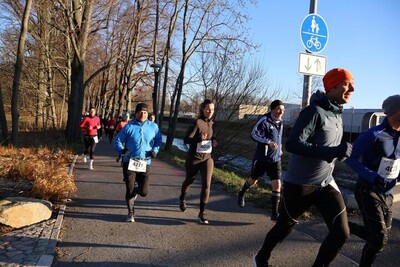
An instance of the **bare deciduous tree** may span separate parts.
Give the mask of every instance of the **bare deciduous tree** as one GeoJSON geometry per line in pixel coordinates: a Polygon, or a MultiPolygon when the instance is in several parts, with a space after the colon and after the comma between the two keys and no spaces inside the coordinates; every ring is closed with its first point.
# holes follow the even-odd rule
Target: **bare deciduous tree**
{"type": "Polygon", "coordinates": [[[236,11],[236,4],[240,4],[241,0],[237,2],[225,0],[225,1],[210,0],[206,1],[184,0],[182,10],[182,18],[181,25],[182,27],[180,49],[181,50],[179,68],[179,72],[176,78],[173,92],[171,97],[170,118],[167,133],[167,138],[165,146],[165,150],[170,150],[175,134],[181,98],[185,81],[185,74],[188,62],[194,53],[199,52],[204,45],[208,43],[213,43],[217,44],[226,40],[234,40],[242,43],[248,46],[248,49],[252,48],[251,43],[247,42],[245,33],[240,30],[243,25],[241,21],[246,18],[241,13],[236,11]]]}
{"type": "Polygon", "coordinates": [[[20,84],[20,79],[22,71],[24,58],[26,37],[28,29],[29,19],[30,12],[32,4],[32,0],[26,0],[26,3],[22,18],[21,29],[18,44],[17,55],[14,74],[12,90],[11,110],[12,116],[12,123],[11,144],[16,146],[18,141],[19,121],[18,104],[20,84]]]}

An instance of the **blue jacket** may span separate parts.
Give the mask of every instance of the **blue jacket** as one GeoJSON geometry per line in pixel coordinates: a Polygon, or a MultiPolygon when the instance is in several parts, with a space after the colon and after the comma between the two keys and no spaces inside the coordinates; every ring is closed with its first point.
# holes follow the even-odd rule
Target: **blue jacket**
{"type": "Polygon", "coordinates": [[[131,157],[137,159],[147,159],[147,165],[151,165],[151,151],[158,153],[160,147],[162,143],[162,137],[157,124],[148,120],[142,123],[136,120],[133,120],[124,127],[121,130],[117,135],[114,142],[114,146],[115,150],[119,153],[125,148],[129,150],[129,155],[123,155],[123,162],[128,162],[131,157]]]}
{"type": "Polygon", "coordinates": [[[386,186],[383,188],[376,187],[374,184],[376,180],[379,176],[377,172],[382,158],[383,157],[391,159],[400,159],[400,146],[399,142],[400,132],[393,129],[389,124],[386,117],[381,124],[371,128],[362,133],[354,143],[351,157],[345,161],[359,176],[357,183],[377,193],[391,194],[396,183],[396,179],[385,179],[386,186]]]}
{"type": "Polygon", "coordinates": [[[273,118],[272,114],[269,112],[258,120],[253,129],[251,133],[251,138],[258,143],[257,144],[256,150],[254,155],[254,159],[261,160],[266,160],[269,162],[277,162],[281,160],[282,140],[283,128],[283,124],[281,121],[278,125],[273,118]],[[267,148],[267,145],[272,142],[278,143],[278,149],[274,150],[267,148]]]}
{"type": "Polygon", "coordinates": [[[299,116],[294,125],[285,144],[286,150],[291,153],[286,175],[283,180],[296,184],[323,186],[328,185],[333,179],[332,173],[334,168],[334,164],[335,156],[338,152],[338,146],[340,143],[343,135],[342,114],[342,107],[335,102],[330,101],[323,92],[318,91],[311,96],[310,105],[306,107],[300,112],[299,116]]]}

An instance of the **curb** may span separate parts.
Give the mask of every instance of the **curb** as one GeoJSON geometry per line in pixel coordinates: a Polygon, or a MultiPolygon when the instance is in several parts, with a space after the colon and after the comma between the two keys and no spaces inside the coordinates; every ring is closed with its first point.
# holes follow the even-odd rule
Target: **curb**
{"type": "Polygon", "coordinates": [[[61,205],[59,209],[57,218],[52,230],[49,240],[48,239],[46,254],[41,256],[40,257],[36,265],[34,266],[39,267],[51,267],[52,264],[54,260],[56,246],[61,229],[63,219],[65,211],[66,205],[64,204],[62,205],[61,205]]]}
{"type": "MultiPolygon", "coordinates": [[[[35,267],[51,267],[52,263],[53,263],[56,251],[55,251],[59,236],[65,212],[66,206],[66,201],[61,205],[60,205],[56,221],[51,232],[47,245],[46,253],[45,255],[41,255],[35,267]]],[[[68,174],[72,174],[75,165],[79,155],[75,155],[73,160],[70,166],[67,171],[68,174]]]]}

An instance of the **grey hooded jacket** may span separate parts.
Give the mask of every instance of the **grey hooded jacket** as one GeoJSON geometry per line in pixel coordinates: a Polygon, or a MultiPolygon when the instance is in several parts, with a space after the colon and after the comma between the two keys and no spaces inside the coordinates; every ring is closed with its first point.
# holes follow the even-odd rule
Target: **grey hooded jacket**
{"type": "Polygon", "coordinates": [[[310,105],[306,107],[301,111],[297,120],[289,135],[288,139],[285,145],[286,150],[291,153],[287,171],[284,181],[296,184],[308,185],[325,186],[329,184],[333,179],[332,173],[334,168],[334,161],[338,151],[338,146],[341,142],[343,134],[342,115],[342,106],[329,100],[323,92],[318,91],[311,96],[310,105]]]}

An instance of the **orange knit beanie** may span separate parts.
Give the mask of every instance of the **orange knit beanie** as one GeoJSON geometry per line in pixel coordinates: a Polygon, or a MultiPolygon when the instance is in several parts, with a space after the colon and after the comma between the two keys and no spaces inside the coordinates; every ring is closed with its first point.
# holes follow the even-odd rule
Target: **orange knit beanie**
{"type": "Polygon", "coordinates": [[[323,82],[325,89],[326,93],[327,92],[339,84],[345,81],[350,81],[354,80],[352,74],[348,71],[342,68],[335,68],[327,72],[323,78],[323,82]]]}

